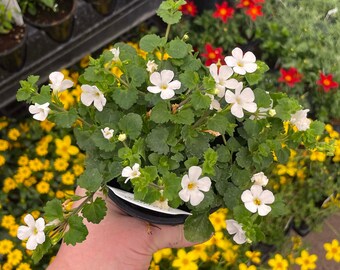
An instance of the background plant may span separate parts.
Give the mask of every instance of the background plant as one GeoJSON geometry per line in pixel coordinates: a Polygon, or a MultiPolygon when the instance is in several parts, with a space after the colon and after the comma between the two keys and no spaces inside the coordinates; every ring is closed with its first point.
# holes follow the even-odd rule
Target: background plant
{"type": "Polygon", "coordinates": [[[23,20],[19,6],[16,0],[1,0],[0,3],[0,34],[8,34],[13,28],[13,24],[20,26],[24,24],[23,20]]]}

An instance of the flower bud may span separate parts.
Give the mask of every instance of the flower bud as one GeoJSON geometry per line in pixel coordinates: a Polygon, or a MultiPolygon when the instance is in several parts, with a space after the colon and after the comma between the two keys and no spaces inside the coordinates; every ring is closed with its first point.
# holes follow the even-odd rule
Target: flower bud
{"type": "Polygon", "coordinates": [[[189,39],[189,35],[188,34],[184,34],[182,39],[183,41],[187,41],[189,39]]]}
{"type": "Polygon", "coordinates": [[[126,134],[119,134],[118,139],[118,140],[122,142],[126,140],[127,137],[126,134]]]}
{"type": "Polygon", "coordinates": [[[268,112],[268,114],[272,117],[276,115],[276,110],[274,109],[270,109],[268,112]]]}

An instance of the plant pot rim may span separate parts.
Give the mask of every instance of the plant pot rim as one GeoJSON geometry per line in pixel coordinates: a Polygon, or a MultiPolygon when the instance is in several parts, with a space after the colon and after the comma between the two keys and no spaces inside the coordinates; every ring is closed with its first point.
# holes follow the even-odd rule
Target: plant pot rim
{"type": "Polygon", "coordinates": [[[18,49],[19,47],[23,46],[23,45],[26,41],[28,33],[27,26],[25,23],[24,25],[20,26],[18,26],[24,28],[24,35],[22,39],[21,39],[19,43],[18,43],[13,47],[11,47],[11,48],[1,52],[0,50],[0,57],[3,57],[10,54],[14,51],[18,49]]]}
{"type": "MultiPolygon", "coordinates": [[[[58,25],[67,20],[74,15],[75,11],[77,5],[76,5],[78,0],[68,0],[73,2],[72,8],[69,13],[68,13],[63,17],[58,20],[54,21],[51,23],[44,24],[42,23],[38,23],[34,20],[31,20],[30,15],[29,17],[24,15],[24,20],[28,23],[36,27],[42,28],[51,27],[58,25]]],[[[33,15],[32,17],[34,17],[33,15]]]]}
{"type": "MultiPolygon", "coordinates": [[[[182,214],[173,214],[175,213],[170,214],[163,211],[156,211],[156,207],[148,206],[142,206],[144,205],[148,205],[144,203],[136,201],[135,204],[125,198],[113,190],[118,188],[113,188],[113,189],[108,186],[108,196],[121,210],[129,215],[146,221],[151,223],[163,225],[176,225],[183,224],[186,218],[192,214],[186,212],[186,215],[184,210],[182,214]]],[[[132,195],[134,194],[120,190],[120,191],[132,195]]]]}

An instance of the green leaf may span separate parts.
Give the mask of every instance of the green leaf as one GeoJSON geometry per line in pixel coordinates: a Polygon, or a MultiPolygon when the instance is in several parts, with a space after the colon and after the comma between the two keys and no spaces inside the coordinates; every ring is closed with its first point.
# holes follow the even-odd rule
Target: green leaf
{"type": "Polygon", "coordinates": [[[180,58],[184,58],[187,55],[188,51],[188,46],[184,41],[177,39],[173,40],[172,40],[168,43],[168,47],[166,48],[166,52],[172,57],[176,59],[180,58]]]}
{"type": "Polygon", "coordinates": [[[279,163],[283,164],[287,164],[288,160],[289,162],[290,150],[286,147],[284,147],[284,148],[276,150],[275,153],[275,154],[277,158],[279,163]]]}
{"type": "Polygon", "coordinates": [[[207,109],[210,107],[211,99],[209,98],[210,97],[201,93],[203,92],[198,91],[194,91],[192,94],[190,103],[191,103],[195,110],[207,109]]]}
{"type": "Polygon", "coordinates": [[[169,146],[165,143],[167,140],[169,135],[169,131],[165,128],[161,127],[156,127],[158,128],[154,128],[147,136],[146,139],[146,143],[148,147],[149,147],[151,151],[161,154],[167,154],[169,151],[169,146]]]}
{"type": "Polygon", "coordinates": [[[36,93],[38,88],[37,85],[38,79],[39,81],[39,76],[35,76],[31,75],[26,79],[28,80],[21,80],[20,82],[21,88],[17,91],[16,96],[16,97],[18,101],[22,101],[29,100],[29,99],[33,93],[36,93]]]}
{"type": "Polygon", "coordinates": [[[126,135],[132,139],[136,139],[139,136],[142,129],[143,122],[141,116],[137,114],[133,113],[129,113],[121,118],[119,122],[119,127],[122,131],[122,133],[128,134],[126,135]]]}
{"type": "Polygon", "coordinates": [[[181,177],[177,177],[177,175],[173,173],[168,173],[164,175],[162,179],[164,184],[164,190],[163,194],[165,198],[166,198],[170,201],[175,199],[178,198],[178,193],[180,190],[181,177]]]}
{"type": "Polygon", "coordinates": [[[105,152],[110,152],[114,150],[116,145],[114,142],[105,138],[104,137],[101,131],[102,130],[97,129],[92,135],[91,138],[95,145],[97,147],[101,150],[105,152]]]}
{"type": "Polygon", "coordinates": [[[78,117],[78,116],[77,112],[75,108],[72,108],[68,111],[61,111],[63,112],[55,111],[53,113],[50,117],[51,121],[55,122],[55,124],[62,128],[70,128],[74,124],[78,117]]]}
{"type": "Polygon", "coordinates": [[[125,66],[127,70],[128,74],[128,75],[131,79],[130,84],[130,88],[133,87],[139,88],[145,81],[148,75],[148,74],[145,68],[143,67],[136,66],[135,62],[125,66]]]}
{"type": "Polygon", "coordinates": [[[139,45],[141,49],[145,51],[150,53],[152,52],[159,47],[160,47],[164,46],[164,42],[160,36],[154,34],[150,34],[141,38],[139,45]]]}
{"type": "Polygon", "coordinates": [[[65,233],[64,238],[65,243],[68,245],[70,244],[74,246],[76,243],[80,243],[84,241],[87,237],[88,233],[87,227],[83,224],[83,219],[81,216],[73,215],[68,219],[69,230],[65,233]]]}
{"type": "MultiPolygon", "coordinates": [[[[199,77],[197,72],[191,71],[187,71],[179,75],[179,78],[181,82],[184,86],[184,87],[189,89],[193,89],[197,88],[199,81],[199,77]]],[[[210,104],[210,99],[208,96],[209,102],[209,106],[210,104]]],[[[197,90],[196,92],[198,92],[197,90]]]]}
{"type": "Polygon", "coordinates": [[[218,132],[222,134],[226,134],[226,130],[231,137],[235,129],[234,128],[238,125],[229,122],[227,117],[224,113],[220,112],[222,113],[217,112],[214,116],[210,117],[207,123],[207,129],[212,130],[218,132]]]}
{"type": "Polygon", "coordinates": [[[31,99],[33,103],[43,104],[47,102],[51,103],[51,90],[49,86],[43,85],[41,88],[40,94],[32,97],[32,99],[31,99]]]}
{"type": "Polygon", "coordinates": [[[230,161],[231,159],[231,154],[227,146],[223,145],[220,145],[216,150],[218,157],[218,162],[226,163],[230,161]]]}
{"type": "Polygon", "coordinates": [[[97,197],[96,200],[90,203],[86,204],[83,208],[82,213],[85,218],[90,222],[97,224],[105,217],[107,209],[105,201],[101,198],[97,197]]]}
{"type": "Polygon", "coordinates": [[[175,123],[180,124],[189,125],[193,124],[195,120],[194,118],[194,114],[192,110],[190,109],[180,109],[182,110],[177,110],[176,114],[171,115],[171,120],[175,123]]]}
{"type": "Polygon", "coordinates": [[[245,208],[244,204],[240,205],[239,205],[233,208],[234,218],[240,223],[246,224],[249,223],[250,218],[252,214],[252,213],[245,208]]]}
{"type": "Polygon", "coordinates": [[[294,99],[286,97],[287,98],[282,98],[278,100],[278,106],[277,104],[274,108],[276,112],[276,114],[275,116],[285,121],[285,120],[289,120],[291,119],[291,115],[293,114],[300,109],[300,105],[298,101],[294,99]]]}
{"type": "Polygon", "coordinates": [[[223,196],[223,200],[225,204],[228,209],[232,209],[241,202],[240,201],[240,200],[242,192],[240,189],[233,184],[229,182],[228,181],[225,185],[225,188],[223,196]]]}
{"type": "Polygon", "coordinates": [[[55,199],[52,200],[47,202],[44,208],[44,212],[45,212],[44,216],[47,222],[52,222],[52,221],[57,219],[61,221],[65,220],[64,219],[62,206],[61,201],[55,198],[55,199]]]}
{"type": "Polygon", "coordinates": [[[38,245],[36,249],[34,251],[32,257],[33,263],[36,264],[43,258],[43,256],[49,252],[51,247],[52,247],[52,244],[49,238],[47,236],[46,239],[44,243],[38,245]]]}
{"type": "Polygon", "coordinates": [[[195,156],[188,158],[184,163],[185,167],[188,169],[193,166],[197,166],[199,161],[199,159],[195,156]]]}
{"type": "Polygon", "coordinates": [[[170,120],[171,114],[170,110],[168,108],[168,103],[164,101],[161,101],[155,105],[152,109],[150,119],[156,123],[160,123],[159,124],[168,122],[170,120]]]}
{"type": "Polygon", "coordinates": [[[170,25],[178,23],[181,19],[182,13],[183,12],[179,11],[179,7],[184,4],[186,4],[184,0],[173,1],[175,0],[168,0],[162,2],[158,10],[157,11],[157,15],[161,17],[164,22],[170,25]]]}
{"type": "Polygon", "coordinates": [[[204,155],[203,172],[203,174],[215,175],[215,167],[218,157],[217,152],[210,148],[209,148],[205,151],[204,155]]]}
{"type": "Polygon", "coordinates": [[[251,177],[250,172],[246,170],[240,169],[236,166],[233,166],[232,169],[232,178],[231,176],[232,181],[236,186],[243,187],[247,185],[250,181],[251,177]]]}
{"type": "Polygon", "coordinates": [[[189,216],[186,220],[184,225],[184,229],[185,237],[188,241],[193,242],[203,242],[209,239],[214,231],[214,228],[209,219],[209,212],[194,212],[193,215],[189,216]]]}
{"type": "Polygon", "coordinates": [[[132,107],[131,106],[135,104],[138,98],[138,91],[134,88],[127,89],[123,88],[114,88],[113,92],[111,96],[117,105],[123,109],[127,110],[132,107]]]}
{"type": "Polygon", "coordinates": [[[250,86],[256,84],[263,78],[263,75],[267,70],[268,72],[269,68],[264,62],[258,61],[256,63],[258,66],[257,70],[255,72],[251,73],[246,73],[245,77],[247,81],[250,86]]]}
{"type": "Polygon", "coordinates": [[[241,147],[243,148],[240,148],[236,155],[236,160],[238,165],[242,168],[249,169],[252,164],[251,159],[249,158],[251,155],[249,151],[246,147],[241,147]]]}
{"type": "Polygon", "coordinates": [[[100,187],[103,181],[102,175],[101,174],[97,168],[87,168],[83,174],[79,177],[77,182],[79,186],[91,192],[93,192],[97,191],[100,187]]]}
{"type": "Polygon", "coordinates": [[[258,108],[269,108],[271,104],[272,101],[271,100],[270,95],[263,90],[258,88],[257,87],[254,91],[255,96],[255,100],[258,108]]]}

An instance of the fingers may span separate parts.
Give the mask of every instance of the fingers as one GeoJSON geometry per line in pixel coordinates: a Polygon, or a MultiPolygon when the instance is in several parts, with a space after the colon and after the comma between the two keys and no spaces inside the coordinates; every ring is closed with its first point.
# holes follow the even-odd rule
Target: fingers
{"type": "Polygon", "coordinates": [[[153,238],[152,249],[154,249],[154,251],[165,248],[169,247],[170,248],[178,248],[192,246],[199,243],[194,243],[189,241],[185,239],[184,232],[184,225],[171,226],[169,225],[161,225],[159,226],[155,226],[152,231],[153,238]]]}

